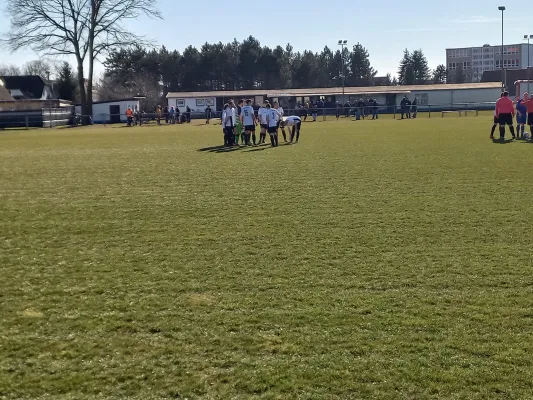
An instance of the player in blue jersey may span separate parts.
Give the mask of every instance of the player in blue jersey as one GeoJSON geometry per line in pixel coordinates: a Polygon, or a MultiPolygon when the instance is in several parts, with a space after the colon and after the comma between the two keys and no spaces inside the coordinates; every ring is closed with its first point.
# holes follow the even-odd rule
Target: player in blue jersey
{"type": "Polygon", "coordinates": [[[518,99],[516,103],[516,109],[517,131],[517,138],[524,138],[525,126],[527,122],[527,109],[526,105],[523,101],[527,101],[529,97],[528,93],[524,93],[523,99],[518,99]]]}

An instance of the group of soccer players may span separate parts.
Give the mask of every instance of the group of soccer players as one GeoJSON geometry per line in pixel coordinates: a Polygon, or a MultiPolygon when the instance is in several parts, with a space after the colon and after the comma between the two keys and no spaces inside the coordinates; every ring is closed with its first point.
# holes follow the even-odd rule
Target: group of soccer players
{"type": "Polygon", "coordinates": [[[500,140],[505,140],[505,126],[508,125],[513,139],[520,138],[525,138],[525,128],[526,124],[530,126],[531,131],[533,134],[533,97],[530,97],[527,92],[524,93],[522,99],[518,98],[515,104],[509,97],[509,92],[505,91],[501,94],[501,98],[497,100],[494,115],[494,120],[491,132],[490,139],[495,139],[494,134],[496,127],[499,126],[500,136],[500,140]],[[515,131],[513,119],[516,114],[516,135],[515,131]]]}
{"type": "Polygon", "coordinates": [[[252,145],[265,144],[267,133],[270,137],[270,143],[273,148],[279,146],[278,131],[280,127],[285,143],[298,143],[301,127],[301,119],[297,116],[292,116],[284,117],[284,109],[275,101],[272,106],[269,101],[265,101],[262,107],[259,108],[256,113],[252,105],[252,99],[238,101],[237,108],[232,100],[224,105],[224,109],[221,120],[224,134],[224,146],[239,146],[239,137],[242,145],[250,146],[252,145]],[[259,141],[257,141],[256,130],[256,126],[260,126],[260,132],[259,141]],[[290,134],[289,140],[287,140],[286,127],[292,127],[290,134]]]}

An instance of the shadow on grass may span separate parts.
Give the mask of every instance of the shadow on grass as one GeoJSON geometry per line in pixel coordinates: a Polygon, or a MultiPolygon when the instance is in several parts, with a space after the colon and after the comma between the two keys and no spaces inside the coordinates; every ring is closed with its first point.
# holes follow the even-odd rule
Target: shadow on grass
{"type": "Polygon", "coordinates": [[[503,139],[505,140],[497,139],[492,139],[493,144],[507,144],[511,143],[515,141],[515,139],[503,139]]]}
{"type": "Polygon", "coordinates": [[[200,152],[204,152],[221,153],[226,153],[241,150],[245,148],[246,147],[236,146],[230,147],[222,145],[218,145],[220,146],[213,146],[209,147],[201,148],[196,151],[200,152]]]}

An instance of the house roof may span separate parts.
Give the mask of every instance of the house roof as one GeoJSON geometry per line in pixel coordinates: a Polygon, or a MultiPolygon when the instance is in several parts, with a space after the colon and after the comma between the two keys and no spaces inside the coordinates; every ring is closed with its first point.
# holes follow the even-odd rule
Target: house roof
{"type": "MultiPolygon", "coordinates": [[[[214,97],[225,97],[229,98],[236,97],[251,97],[256,96],[279,97],[309,96],[324,95],[342,95],[343,91],[343,87],[336,87],[332,88],[287,89],[271,90],[266,90],[258,89],[250,90],[228,91],[190,92],[169,92],[166,97],[169,98],[191,98],[214,97]]],[[[490,82],[485,83],[447,84],[421,85],[389,86],[353,87],[345,87],[343,92],[347,95],[362,95],[385,94],[405,94],[417,91],[455,90],[476,89],[490,89],[499,88],[502,83],[490,82]]]]}
{"type": "Polygon", "coordinates": [[[5,89],[1,84],[0,86],[0,101],[14,101],[13,97],[12,97],[7,89],[5,89]]]}
{"type": "Polygon", "coordinates": [[[4,83],[5,88],[9,91],[20,91],[15,97],[22,97],[26,99],[41,99],[45,85],[45,81],[40,76],[34,75],[25,75],[23,76],[0,76],[0,78],[4,83]]]}
{"type": "MultiPolygon", "coordinates": [[[[126,101],[138,101],[141,99],[137,98],[133,98],[127,98],[111,100],[95,101],[92,102],[93,105],[97,104],[101,104],[110,103],[110,104],[115,103],[126,101]]],[[[75,106],[81,106],[80,102],[79,104],[75,104],[75,106]]]]}
{"type": "MultiPolygon", "coordinates": [[[[511,96],[516,96],[516,87],[513,83],[519,80],[527,80],[529,76],[533,77],[533,70],[530,68],[529,74],[527,68],[525,69],[510,69],[506,70],[507,88],[511,96]]],[[[484,71],[481,80],[483,82],[501,82],[502,74],[501,70],[497,70],[493,71],[484,71]]]]}

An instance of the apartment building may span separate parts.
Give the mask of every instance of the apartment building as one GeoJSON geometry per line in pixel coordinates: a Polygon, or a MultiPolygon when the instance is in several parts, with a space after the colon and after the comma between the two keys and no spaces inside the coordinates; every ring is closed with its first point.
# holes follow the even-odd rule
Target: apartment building
{"type": "MultiPolygon", "coordinates": [[[[456,48],[446,49],[446,58],[448,70],[453,72],[462,67],[467,82],[478,82],[480,81],[484,71],[502,70],[502,46],[491,46],[487,44],[480,47],[456,48]]],[[[503,69],[522,69],[528,67],[528,51],[529,53],[529,62],[533,65],[533,44],[529,44],[529,50],[527,43],[507,45],[503,46],[503,69]]]]}

